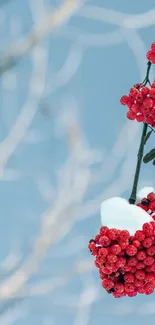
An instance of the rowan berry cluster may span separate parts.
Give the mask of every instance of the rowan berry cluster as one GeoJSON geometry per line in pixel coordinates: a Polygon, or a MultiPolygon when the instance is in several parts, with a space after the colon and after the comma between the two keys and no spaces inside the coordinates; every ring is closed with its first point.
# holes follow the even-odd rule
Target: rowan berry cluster
{"type": "MultiPolygon", "coordinates": [[[[95,266],[98,268],[100,277],[102,281],[102,287],[116,298],[125,297],[123,296],[133,297],[139,294],[144,294],[148,295],[154,292],[155,286],[155,223],[154,220],[149,223],[144,224],[141,230],[137,230],[133,236],[131,236],[128,230],[110,229],[105,226],[101,227],[99,232],[94,239],[90,240],[88,247],[91,252],[95,257],[95,266]]],[[[137,204],[140,207],[149,213],[155,211],[155,197],[154,193],[150,193],[146,198],[142,199],[141,203],[137,204]]]]}
{"type": "Polygon", "coordinates": [[[149,61],[153,64],[155,64],[155,43],[152,43],[151,48],[147,53],[146,56],[149,61]]]}
{"type": "Polygon", "coordinates": [[[155,127],[155,82],[153,82],[150,88],[146,87],[145,85],[139,84],[134,85],[130,90],[129,94],[127,95],[122,96],[120,100],[121,104],[126,106],[128,107],[128,111],[126,115],[129,120],[136,120],[139,122],[144,122],[152,126],[153,127],[155,127]]]}
{"type": "Polygon", "coordinates": [[[151,66],[151,64],[155,64],[155,42],[151,44],[151,49],[147,52],[146,56],[148,60],[148,67],[146,77],[142,83],[135,84],[130,90],[128,95],[126,95],[122,96],[120,101],[122,105],[124,105],[128,107],[128,111],[126,115],[129,120],[136,120],[139,122],[143,122],[150,125],[150,126],[155,127],[155,83],[154,81],[151,85],[149,78],[149,73],[151,66]],[[149,87],[145,86],[149,83],[149,87]]]}

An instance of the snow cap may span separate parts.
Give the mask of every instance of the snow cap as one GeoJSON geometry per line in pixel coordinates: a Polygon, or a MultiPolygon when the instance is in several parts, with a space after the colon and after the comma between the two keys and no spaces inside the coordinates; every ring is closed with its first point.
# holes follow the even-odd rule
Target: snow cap
{"type": "Polygon", "coordinates": [[[122,230],[128,230],[132,236],[136,231],[137,230],[141,230],[144,223],[152,221],[152,217],[146,212],[141,208],[135,205],[133,205],[129,204],[127,200],[123,198],[119,197],[113,197],[113,198],[106,200],[101,203],[101,207],[100,211],[101,215],[101,222],[103,226],[106,226],[110,228],[116,228],[122,230]]]}

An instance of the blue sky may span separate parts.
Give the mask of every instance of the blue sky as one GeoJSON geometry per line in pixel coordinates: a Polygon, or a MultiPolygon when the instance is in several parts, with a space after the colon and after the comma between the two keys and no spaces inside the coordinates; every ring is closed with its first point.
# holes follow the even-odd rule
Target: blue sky
{"type": "MultiPolygon", "coordinates": [[[[41,216],[50,208],[52,212],[50,217],[51,222],[57,222],[55,206],[59,203],[56,209],[63,207],[63,199],[71,196],[74,188],[74,198],[66,211],[62,210],[57,223],[58,241],[55,235],[55,227],[51,235],[53,240],[38,268],[28,280],[29,288],[48,283],[49,289],[58,277],[62,280],[70,277],[69,281],[42,295],[26,298],[18,305],[9,309],[11,321],[6,311],[0,319],[0,324],[41,325],[58,324],[90,325],[104,323],[110,325],[114,323],[123,324],[145,324],[147,320],[150,325],[154,324],[155,296],[116,300],[102,291],[96,270],[78,273],[77,262],[91,260],[87,247],[87,241],[96,234],[100,226],[99,208],[102,200],[116,195],[128,198],[130,193],[142,125],[126,121],[126,109],[119,104],[120,96],[127,93],[132,84],[141,81],[145,75],[145,54],[154,40],[154,25],[142,27],[136,30],[122,27],[121,17],[133,19],[134,15],[147,12],[154,8],[154,1],[132,1],[115,0],[100,1],[85,1],[85,7],[80,9],[68,22],[64,20],[63,24],[41,42],[12,69],[2,75],[0,79],[0,141],[5,144],[0,146],[0,204],[1,208],[0,229],[0,273],[3,281],[32,256],[34,243],[41,230],[41,216]],[[10,133],[24,109],[29,114],[34,111],[34,117],[20,142],[9,154],[7,152],[23,129],[18,128],[13,138],[10,133]],[[73,153],[68,133],[75,125],[80,135],[76,149],[73,153]],[[89,305],[91,291],[83,298],[82,293],[85,287],[93,290],[96,300],[89,305]],[[78,306],[79,301],[84,301],[83,305],[78,306]],[[125,15],[118,17],[118,12],[125,15]],[[66,215],[70,216],[66,223],[66,215]],[[90,164],[91,157],[94,163],[90,164]]],[[[0,12],[0,54],[9,53],[9,48],[30,32],[35,25],[40,26],[45,15],[63,3],[62,1],[38,0],[10,0],[7,4],[2,6],[0,12]]],[[[142,167],[140,186],[154,186],[154,167],[150,164],[142,167]]],[[[148,142],[147,151],[154,146],[154,136],[148,142]]]]}

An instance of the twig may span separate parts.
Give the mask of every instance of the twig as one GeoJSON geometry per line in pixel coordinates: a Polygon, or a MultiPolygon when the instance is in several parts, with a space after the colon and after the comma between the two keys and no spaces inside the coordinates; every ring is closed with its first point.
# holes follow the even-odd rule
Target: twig
{"type": "Polygon", "coordinates": [[[147,127],[149,126],[145,123],[144,123],[141,139],[140,145],[139,147],[137,163],[134,179],[132,190],[129,200],[130,205],[131,204],[135,204],[136,200],[137,187],[138,185],[139,177],[141,166],[141,164],[143,156],[145,142],[145,138],[147,131],[147,127]]]}
{"type": "MultiPolygon", "coordinates": [[[[141,166],[143,155],[145,143],[145,139],[147,132],[147,128],[150,127],[152,131],[154,131],[148,124],[144,123],[141,139],[139,148],[137,158],[137,164],[134,178],[132,190],[129,200],[130,205],[131,204],[135,204],[136,200],[137,189],[138,185],[139,178],[141,166]]],[[[143,82],[142,83],[143,86],[146,86],[148,82],[150,84],[151,84],[150,82],[149,75],[151,67],[151,63],[152,62],[148,61],[147,66],[146,76],[143,82]]]]}
{"type": "Polygon", "coordinates": [[[74,1],[67,1],[65,2],[57,8],[55,12],[51,12],[46,15],[45,16],[39,24],[39,25],[34,28],[34,30],[29,33],[25,38],[21,40],[9,47],[8,51],[5,55],[0,57],[0,75],[6,71],[12,68],[26,55],[41,41],[50,33],[52,33],[55,29],[59,27],[67,20],[79,9],[81,5],[81,1],[80,0],[76,0],[74,1]]]}

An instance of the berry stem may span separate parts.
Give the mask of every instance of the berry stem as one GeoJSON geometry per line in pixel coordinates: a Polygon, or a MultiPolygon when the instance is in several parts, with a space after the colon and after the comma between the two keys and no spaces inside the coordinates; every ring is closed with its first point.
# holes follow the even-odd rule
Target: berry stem
{"type": "Polygon", "coordinates": [[[145,137],[147,133],[148,124],[144,123],[143,130],[142,132],[140,144],[137,157],[137,164],[134,179],[132,190],[129,200],[129,203],[134,205],[136,201],[137,188],[139,179],[140,172],[141,166],[143,155],[145,143],[145,137]]]}
{"type": "MultiPolygon", "coordinates": [[[[134,205],[136,201],[136,197],[138,184],[140,172],[141,166],[144,150],[145,143],[145,139],[147,132],[148,125],[145,122],[143,126],[143,130],[142,132],[140,144],[137,157],[137,164],[134,178],[132,190],[129,200],[129,203],[134,205]]],[[[148,61],[147,66],[146,76],[142,84],[145,86],[146,86],[148,82],[150,85],[149,75],[151,67],[151,63],[152,62],[148,61]]],[[[152,127],[151,129],[153,130],[152,127]]]]}
{"type": "Polygon", "coordinates": [[[145,86],[148,82],[150,85],[149,75],[151,66],[151,62],[149,61],[148,60],[147,67],[146,76],[142,84],[145,86]]]}

